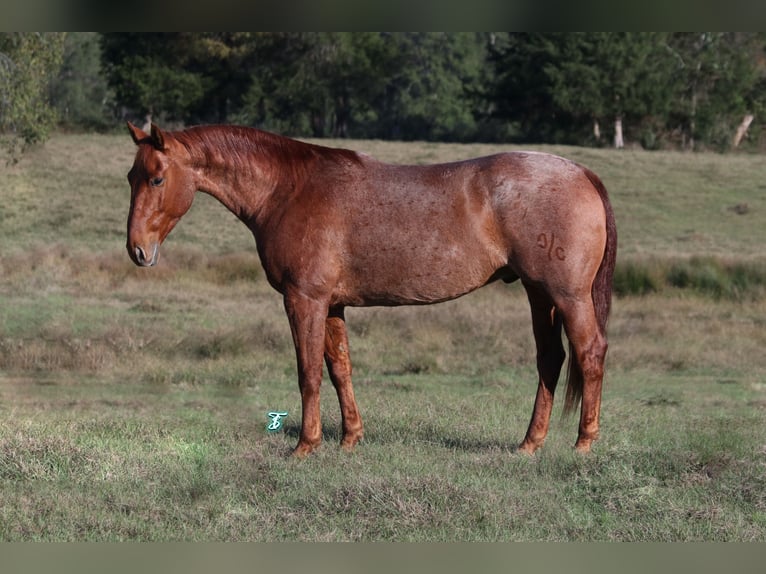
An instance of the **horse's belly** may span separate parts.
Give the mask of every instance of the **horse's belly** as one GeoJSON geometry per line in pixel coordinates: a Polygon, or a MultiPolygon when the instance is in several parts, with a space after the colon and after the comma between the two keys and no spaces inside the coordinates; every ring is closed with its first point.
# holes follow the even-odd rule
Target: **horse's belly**
{"type": "Polygon", "coordinates": [[[494,260],[486,252],[472,251],[456,246],[442,246],[436,250],[422,246],[407,248],[382,247],[377,253],[370,253],[349,262],[348,274],[339,284],[338,294],[345,298],[348,305],[397,305],[434,303],[456,298],[484,285],[506,261],[498,257],[494,260]]]}

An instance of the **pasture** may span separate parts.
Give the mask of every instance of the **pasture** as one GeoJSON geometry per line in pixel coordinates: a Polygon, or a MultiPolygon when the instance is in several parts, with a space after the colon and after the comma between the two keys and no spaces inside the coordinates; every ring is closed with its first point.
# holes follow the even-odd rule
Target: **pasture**
{"type": "MultiPolygon", "coordinates": [[[[334,391],[326,376],[322,399],[324,445],[305,461],[288,457],[299,430],[300,403],[291,337],[280,297],[265,283],[249,231],[219,204],[202,194],[163,246],[158,268],[134,268],[124,248],[129,189],[125,176],[136,148],[126,135],[58,135],[11,167],[1,162],[0,215],[0,540],[312,540],[474,541],[479,540],[762,541],[766,539],[766,187],[762,156],[536,147],[582,162],[601,176],[612,198],[620,237],[602,414],[602,437],[588,457],[573,452],[577,420],[560,418],[560,397],[546,446],[532,458],[513,452],[525,432],[536,388],[534,346],[526,297],[521,285],[494,284],[458,300],[430,307],[349,309],[347,315],[357,397],[366,429],[365,439],[351,455],[338,449],[340,417],[334,391]],[[266,433],[268,411],[289,411],[283,432],[266,433]]],[[[326,142],[402,163],[432,163],[485,155],[510,146],[340,141],[326,142]]]]}

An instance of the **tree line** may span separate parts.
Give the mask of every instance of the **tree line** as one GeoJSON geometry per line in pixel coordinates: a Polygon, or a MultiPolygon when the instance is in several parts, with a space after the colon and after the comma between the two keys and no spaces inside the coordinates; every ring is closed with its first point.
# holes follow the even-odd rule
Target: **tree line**
{"type": "Polygon", "coordinates": [[[297,33],[0,33],[0,138],[29,144],[43,140],[54,126],[80,130],[111,130],[125,119],[141,122],[146,116],[171,127],[205,123],[239,123],[294,136],[450,141],[495,141],[606,146],[639,145],[645,148],[728,149],[745,141],[757,146],[766,98],[766,35],[762,33],[297,33]]]}

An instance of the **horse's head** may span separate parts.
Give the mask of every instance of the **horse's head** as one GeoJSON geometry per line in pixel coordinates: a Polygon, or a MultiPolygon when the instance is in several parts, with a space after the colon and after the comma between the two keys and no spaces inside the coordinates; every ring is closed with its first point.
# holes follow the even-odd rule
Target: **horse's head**
{"type": "Polygon", "coordinates": [[[133,262],[140,266],[152,266],[157,263],[160,245],[180,219],[190,209],[196,188],[192,170],[184,165],[183,161],[188,155],[182,145],[169,134],[163,132],[152,123],[150,135],[128,122],[128,128],[138,148],[133,166],[127,176],[132,190],[128,223],[127,250],[133,262]]]}

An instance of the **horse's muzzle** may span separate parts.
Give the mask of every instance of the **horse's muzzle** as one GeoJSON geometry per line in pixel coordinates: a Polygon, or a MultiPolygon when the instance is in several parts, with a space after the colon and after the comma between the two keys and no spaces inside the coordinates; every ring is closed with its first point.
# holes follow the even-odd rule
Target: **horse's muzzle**
{"type": "Polygon", "coordinates": [[[129,245],[128,249],[129,254],[136,265],[144,267],[150,267],[157,264],[159,253],[159,244],[155,242],[151,244],[150,253],[148,253],[140,246],[134,246],[132,253],[129,245]]]}

